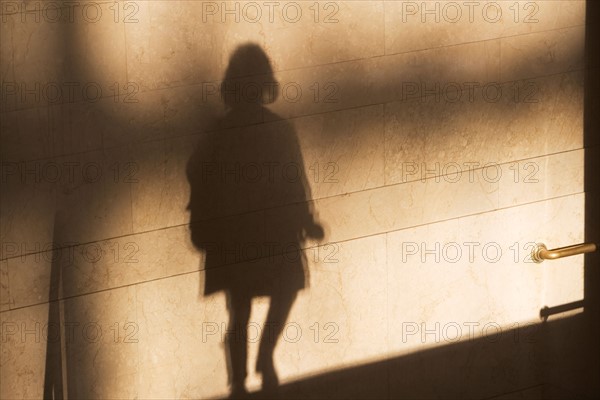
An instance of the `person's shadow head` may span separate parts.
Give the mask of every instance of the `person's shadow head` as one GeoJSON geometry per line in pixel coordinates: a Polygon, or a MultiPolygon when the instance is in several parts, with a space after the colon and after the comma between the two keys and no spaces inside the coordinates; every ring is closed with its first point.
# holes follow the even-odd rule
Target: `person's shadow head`
{"type": "Polygon", "coordinates": [[[269,57],[259,45],[252,43],[247,43],[237,47],[231,56],[220,89],[221,97],[228,111],[239,111],[245,109],[256,109],[276,101],[278,97],[279,89],[269,57]]]}

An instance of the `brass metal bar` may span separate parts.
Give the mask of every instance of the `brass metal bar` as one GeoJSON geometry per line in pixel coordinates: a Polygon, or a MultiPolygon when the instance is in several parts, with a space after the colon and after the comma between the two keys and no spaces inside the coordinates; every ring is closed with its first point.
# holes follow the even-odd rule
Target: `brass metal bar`
{"type": "Polygon", "coordinates": [[[592,243],[584,243],[548,250],[544,244],[539,243],[533,248],[532,253],[532,258],[535,262],[540,263],[545,260],[552,260],[579,254],[588,253],[593,252],[597,250],[596,244],[592,243]]]}

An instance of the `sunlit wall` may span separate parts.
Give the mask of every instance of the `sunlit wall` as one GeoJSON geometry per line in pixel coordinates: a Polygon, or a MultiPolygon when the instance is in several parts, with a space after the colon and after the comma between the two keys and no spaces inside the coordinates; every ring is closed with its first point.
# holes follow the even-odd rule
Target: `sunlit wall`
{"type": "MultiPolygon", "coordinates": [[[[1,158],[2,162],[0,319],[2,323],[0,394],[1,398],[41,398],[50,380],[72,398],[200,398],[225,396],[228,392],[224,337],[228,317],[224,295],[203,296],[204,258],[190,240],[186,166],[196,146],[226,111],[218,90],[233,51],[247,41],[260,45],[271,60],[280,93],[267,114],[252,114],[239,121],[239,135],[258,127],[275,131],[291,123],[300,144],[312,210],[325,232],[325,238],[304,243],[310,282],[295,301],[274,358],[282,383],[486,336],[496,337],[539,320],[540,309],[583,299],[583,260],[580,256],[538,265],[528,258],[533,241],[553,247],[583,242],[583,73],[585,1],[411,2],[407,1],[257,2],[149,1],[87,2],[3,1],[1,13],[1,158]],[[48,378],[48,348],[59,355],[59,374],[48,378]]],[[[490,397],[540,383],[539,355],[531,341],[516,338],[514,345],[527,355],[519,365],[502,365],[502,354],[492,354],[500,369],[496,386],[464,388],[465,397],[490,397]]],[[[259,210],[243,210],[244,202],[222,212],[280,214],[281,226],[268,226],[261,233],[274,242],[299,203],[291,197],[259,210]]],[[[255,298],[249,337],[263,329],[269,298],[255,298]]],[[[258,342],[250,339],[248,388],[259,389],[261,376],[254,371],[258,342]]],[[[242,102],[251,99],[262,74],[242,77],[242,102]]],[[[394,397],[394,370],[390,371],[384,396],[394,397]]]]}

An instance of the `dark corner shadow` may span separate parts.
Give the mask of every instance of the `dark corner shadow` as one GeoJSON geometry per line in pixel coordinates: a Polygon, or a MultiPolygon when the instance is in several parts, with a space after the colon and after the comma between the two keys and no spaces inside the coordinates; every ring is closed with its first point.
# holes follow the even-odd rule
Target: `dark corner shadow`
{"type": "Polygon", "coordinates": [[[303,159],[296,133],[291,124],[279,118],[263,105],[274,102],[278,91],[269,59],[263,50],[256,44],[246,44],[238,47],[231,56],[220,91],[227,112],[208,132],[200,135],[197,146],[187,166],[187,174],[191,191],[189,203],[191,237],[195,247],[204,253],[204,284],[201,290],[205,297],[221,291],[226,293],[229,318],[226,353],[232,397],[244,396],[246,392],[244,382],[247,375],[247,343],[240,333],[245,332],[249,321],[252,297],[270,296],[270,305],[261,340],[256,368],[262,375],[264,393],[276,392],[279,383],[273,359],[273,352],[297,294],[308,285],[306,262],[301,249],[306,238],[321,240],[324,236],[324,230],[316,220],[310,203],[311,195],[305,172],[303,159]],[[251,95],[239,93],[242,87],[257,90],[251,95]],[[266,124],[261,122],[276,120],[276,123],[266,124]]]}
{"type": "MultiPolygon", "coordinates": [[[[600,2],[588,0],[586,6],[585,68],[584,103],[584,158],[585,224],[585,242],[593,242],[600,246],[600,179],[600,115],[600,53],[597,49],[600,35],[600,2]]],[[[596,378],[590,391],[598,394],[600,391],[600,251],[584,255],[584,290],[585,312],[588,322],[586,331],[591,340],[592,346],[588,348],[588,352],[582,363],[582,367],[591,372],[596,378]]]]}
{"type": "Polygon", "coordinates": [[[61,316],[59,299],[62,280],[62,270],[60,262],[61,226],[59,214],[57,211],[54,218],[53,239],[53,251],[50,269],[50,275],[48,317],[48,339],[46,342],[46,358],[44,372],[44,376],[43,399],[60,399],[64,398],[63,375],[62,339],[60,330],[61,316]]]}
{"type": "MultiPolygon", "coordinates": [[[[459,343],[449,343],[441,337],[434,348],[418,349],[410,354],[344,368],[293,381],[280,386],[276,395],[268,396],[261,392],[251,393],[248,398],[257,399],[270,398],[293,399],[473,399],[531,399],[550,398],[554,399],[595,398],[584,387],[566,388],[559,383],[544,381],[543,364],[566,357],[572,358],[575,350],[580,357],[588,349],[580,343],[582,329],[576,329],[585,325],[582,314],[569,318],[536,324],[524,325],[516,329],[492,330],[490,336],[470,340],[464,337],[459,343]],[[564,343],[557,349],[553,339],[557,336],[567,337],[569,341],[564,343]]],[[[389,340],[401,341],[403,337],[399,334],[389,340]]],[[[433,334],[427,336],[430,342],[433,334]]]]}
{"type": "MultiPolygon", "coordinates": [[[[76,304],[65,304],[63,295],[71,289],[77,276],[72,263],[65,264],[65,254],[73,251],[75,244],[67,239],[83,225],[68,218],[69,207],[62,203],[75,191],[62,181],[57,183],[54,188],[56,205],[53,221],[52,246],[52,258],[50,264],[46,350],[43,384],[43,399],[56,399],[89,397],[93,386],[94,377],[77,362],[72,343],[72,337],[61,328],[71,323],[78,323],[82,307],[76,304]]],[[[57,78],[59,82],[81,83],[84,79],[93,82],[88,66],[82,63],[78,57],[79,35],[76,24],[68,22],[68,13],[62,13],[57,23],[56,35],[59,39],[59,50],[61,59],[69,61],[61,63],[57,78]]],[[[110,117],[103,121],[110,126],[110,117]]],[[[76,98],[70,102],[76,103],[82,99],[76,98]]],[[[59,116],[57,122],[62,122],[63,116],[59,116]]]]}
{"type": "MultiPolygon", "coordinates": [[[[586,5],[586,43],[585,60],[586,64],[585,77],[584,136],[585,159],[584,188],[586,196],[585,205],[585,241],[600,244],[600,197],[600,137],[600,53],[597,49],[597,43],[600,36],[600,1],[588,1],[586,5]]],[[[590,318],[595,324],[596,333],[600,333],[600,252],[585,254],[585,295],[586,305],[590,311],[590,318]]],[[[600,360],[600,346],[598,356],[600,360]]]]}

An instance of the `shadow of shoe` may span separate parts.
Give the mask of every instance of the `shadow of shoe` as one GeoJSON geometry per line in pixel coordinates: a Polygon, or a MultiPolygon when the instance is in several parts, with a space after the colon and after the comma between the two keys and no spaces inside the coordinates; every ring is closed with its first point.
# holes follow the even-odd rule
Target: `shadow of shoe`
{"type": "Polygon", "coordinates": [[[262,377],[262,391],[268,393],[272,393],[276,392],[279,385],[279,381],[273,362],[272,358],[259,357],[257,361],[256,370],[261,373],[262,377]]]}
{"type": "Polygon", "coordinates": [[[233,400],[234,399],[245,399],[249,398],[249,394],[246,390],[245,386],[243,384],[241,385],[234,385],[236,384],[232,385],[232,386],[230,394],[228,398],[233,400]]]}

